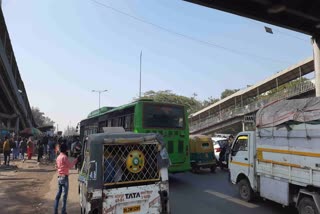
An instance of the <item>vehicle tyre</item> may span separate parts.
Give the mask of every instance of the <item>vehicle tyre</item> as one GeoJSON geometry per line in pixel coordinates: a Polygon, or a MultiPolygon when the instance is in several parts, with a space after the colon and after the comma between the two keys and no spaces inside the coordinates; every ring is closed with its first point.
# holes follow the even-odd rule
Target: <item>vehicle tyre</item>
{"type": "Polygon", "coordinates": [[[221,164],[219,165],[221,170],[224,170],[224,164],[223,163],[219,163],[221,164]]]}
{"type": "Polygon", "coordinates": [[[191,171],[193,173],[197,173],[197,168],[194,166],[192,166],[191,171]]]}
{"type": "Polygon", "coordinates": [[[300,201],[298,205],[298,210],[299,214],[319,214],[319,211],[318,211],[315,203],[313,199],[314,198],[308,197],[303,197],[300,201]]]}
{"type": "Polygon", "coordinates": [[[216,166],[212,166],[210,169],[212,173],[215,173],[216,169],[216,166]]]}
{"type": "Polygon", "coordinates": [[[240,196],[243,200],[248,201],[246,202],[252,201],[254,194],[249,182],[247,179],[242,179],[238,184],[239,192],[240,196]]]}

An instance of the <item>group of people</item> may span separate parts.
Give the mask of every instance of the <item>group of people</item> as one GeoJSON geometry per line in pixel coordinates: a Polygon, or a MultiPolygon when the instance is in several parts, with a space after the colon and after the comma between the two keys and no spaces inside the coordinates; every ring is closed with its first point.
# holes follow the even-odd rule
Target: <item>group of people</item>
{"type": "MultiPolygon", "coordinates": [[[[71,150],[72,145],[77,145],[80,143],[79,138],[72,140],[56,136],[55,137],[45,136],[35,138],[31,137],[25,138],[21,137],[9,136],[5,136],[3,140],[0,140],[0,143],[2,143],[1,147],[3,151],[4,160],[3,164],[8,166],[11,160],[20,160],[25,161],[25,154],[27,154],[27,159],[30,160],[34,154],[37,154],[37,160],[39,164],[44,155],[47,155],[49,161],[54,161],[59,154],[59,149],[62,144],[66,144],[68,150],[71,150]]],[[[1,159],[0,162],[1,165],[1,159]]]]}
{"type": "MultiPolygon", "coordinates": [[[[31,138],[12,137],[6,136],[5,136],[3,141],[2,148],[3,153],[4,157],[4,161],[3,165],[9,165],[11,159],[16,160],[21,159],[23,162],[25,159],[25,154],[27,153],[28,160],[29,159],[31,159],[33,152],[33,143],[31,138]]],[[[1,161],[0,159],[0,163],[1,165],[1,161]]]]}

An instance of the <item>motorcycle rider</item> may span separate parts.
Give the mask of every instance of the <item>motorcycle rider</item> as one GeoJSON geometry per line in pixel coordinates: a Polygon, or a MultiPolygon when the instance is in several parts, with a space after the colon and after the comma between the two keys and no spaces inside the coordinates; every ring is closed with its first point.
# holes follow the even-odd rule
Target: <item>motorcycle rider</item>
{"type": "Polygon", "coordinates": [[[228,142],[223,145],[221,149],[221,151],[219,155],[219,164],[221,169],[226,168],[228,168],[228,158],[231,151],[231,147],[234,139],[233,135],[230,135],[228,138],[228,142]]]}

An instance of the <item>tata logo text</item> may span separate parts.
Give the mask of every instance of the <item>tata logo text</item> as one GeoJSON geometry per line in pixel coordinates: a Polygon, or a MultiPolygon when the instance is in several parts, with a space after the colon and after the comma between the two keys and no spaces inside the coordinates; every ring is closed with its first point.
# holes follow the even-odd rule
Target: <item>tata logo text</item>
{"type": "Polygon", "coordinates": [[[140,193],[139,192],[137,193],[133,193],[125,194],[126,199],[131,199],[140,198],[140,193]]]}

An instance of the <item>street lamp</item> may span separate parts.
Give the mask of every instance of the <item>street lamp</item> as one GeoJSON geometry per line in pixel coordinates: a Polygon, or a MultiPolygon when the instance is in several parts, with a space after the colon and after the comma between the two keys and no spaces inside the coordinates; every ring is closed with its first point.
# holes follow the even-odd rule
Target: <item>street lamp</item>
{"type": "Polygon", "coordinates": [[[99,93],[99,114],[100,112],[100,101],[101,93],[109,91],[107,90],[92,90],[92,92],[96,92],[99,93]]]}

